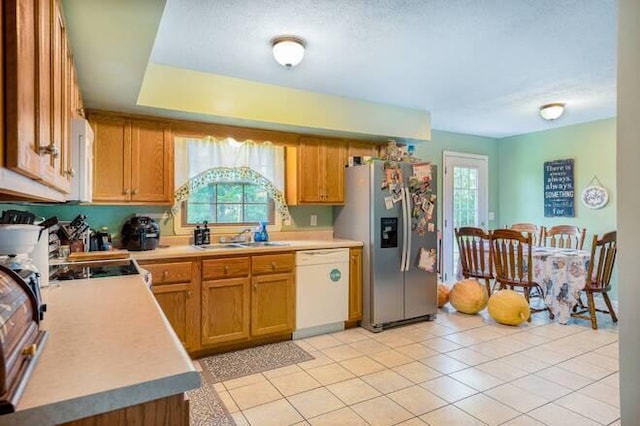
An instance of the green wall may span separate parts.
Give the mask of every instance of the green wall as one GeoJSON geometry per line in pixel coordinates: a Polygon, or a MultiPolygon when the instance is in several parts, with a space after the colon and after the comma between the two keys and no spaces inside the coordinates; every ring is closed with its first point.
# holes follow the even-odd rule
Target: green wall
{"type": "Polygon", "coordinates": [[[499,140],[499,165],[498,172],[499,180],[498,191],[500,195],[499,208],[499,225],[503,226],[518,222],[529,222],[548,227],[559,224],[575,225],[587,228],[587,242],[591,241],[594,233],[599,234],[616,229],[616,119],[612,118],[577,125],[505,138],[499,140]],[[559,159],[574,159],[575,207],[575,217],[544,217],[543,198],[543,162],[559,159]],[[590,182],[595,175],[609,193],[609,203],[603,208],[596,210],[585,207],[580,200],[581,192],[590,182]]]}
{"type": "MultiPolygon", "coordinates": [[[[611,118],[561,128],[505,138],[499,140],[499,187],[500,200],[499,207],[500,217],[499,225],[503,226],[518,222],[528,222],[549,227],[560,224],[576,225],[588,229],[584,248],[589,249],[594,235],[617,229],[616,210],[616,118],[611,118]],[[574,158],[575,217],[544,218],[543,195],[543,163],[547,161],[574,158]],[[580,200],[582,190],[589,185],[594,175],[609,192],[609,202],[605,207],[596,210],[585,207],[580,200]]],[[[617,268],[615,268],[612,278],[613,288],[610,296],[617,300],[617,268]]]]}
{"type": "MultiPolygon", "coordinates": [[[[9,209],[16,210],[27,210],[46,218],[56,215],[60,221],[70,221],[79,214],[86,215],[88,223],[94,228],[100,228],[106,225],[112,234],[117,235],[125,221],[130,217],[136,214],[152,214],[161,215],[169,209],[165,206],[129,206],[123,205],[103,206],[68,204],[43,204],[18,203],[14,204],[0,204],[0,211],[9,209]]],[[[301,230],[326,229],[332,227],[332,208],[325,206],[290,206],[291,219],[291,225],[283,225],[283,230],[301,230]],[[311,215],[317,215],[317,226],[313,227],[309,225],[311,215]]],[[[160,219],[161,235],[174,235],[173,220],[160,219]]]]}
{"type": "Polygon", "coordinates": [[[496,225],[499,214],[499,206],[498,173],[499,145],[498,140],[491,138],[434,130],[432,130],[432,141],[416,144],[415,154],[418,158],[431,162],[438,167],[438,186],[437,190],[438,202],[438,229],[442,229],[442,207],[443,169],[442,165],[443,157],[443,151],[450,151],[475,154],[488,156],[489,177],[488,202],[488,210],[495,213],[495,220],[489,222],[489,230],[496,225]]]}

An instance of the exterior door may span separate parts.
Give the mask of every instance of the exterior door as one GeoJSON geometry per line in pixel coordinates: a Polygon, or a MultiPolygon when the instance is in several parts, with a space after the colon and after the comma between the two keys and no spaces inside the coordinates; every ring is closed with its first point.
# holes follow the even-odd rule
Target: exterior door
{"type": "Polygon", "coordinates": [[[478,227],[487,230],[488,224],[488,156],[444,151],[443,156],[444,171],[443,204],[443,272],[442,280],[449,283],[457,281],[459,262],[458,248],[455,239],[455,229],[464,226],[478,227]]]}

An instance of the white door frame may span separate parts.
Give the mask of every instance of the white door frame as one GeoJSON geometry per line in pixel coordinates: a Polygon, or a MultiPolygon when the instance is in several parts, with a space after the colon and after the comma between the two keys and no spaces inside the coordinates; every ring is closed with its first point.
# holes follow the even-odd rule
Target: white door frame
{"type": "Polygon", "coordinates": [[[480,200],[479,201],[479,219],[481,223],[478,226],[488,230],[489,192],[489,170],[488,165],[489,157],[485,155],[474,154],[450,151],[443,151],[443,183],[442,187],[443,201],[443,218],[442,222],[443,230],[443,236],[442,259],[443,263],[442,280],[448,282],[455,282],[456,278],[453,273],[453,249],[455,242],[453,223],[453,193],[452,189],[453,179],[446,168],[456,159],[469,160],[475,161],[480,170],[479,178],[483,173],[485,178],[483,183],[481,179],[478,183],[483,186],[485,196],[485,200],[480,200]],[[484,209],[480,204],[484,201],[484,209]]]}

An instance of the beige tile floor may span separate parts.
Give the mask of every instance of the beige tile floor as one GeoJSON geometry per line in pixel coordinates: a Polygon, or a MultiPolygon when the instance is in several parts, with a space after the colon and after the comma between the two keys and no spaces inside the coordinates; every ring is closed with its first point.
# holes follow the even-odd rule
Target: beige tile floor
{"type": "Polygon", "coordinates": [[[536,314],[532,323],[514,327],[498,325],[484,312],[476,316],[468,316],[442,308],[436,321],[411,324],[375,334],[361,328],[296,341],[299,345],[314,356],[314,360],[218,384],[215,389],[238,425],[477,425],[619,425],[618,346],[617,327],[605,316],[599,316],[600,329],[594,332],[587,321],[572,320],[568,326],[549,321],[544,313],[536,314]]]}

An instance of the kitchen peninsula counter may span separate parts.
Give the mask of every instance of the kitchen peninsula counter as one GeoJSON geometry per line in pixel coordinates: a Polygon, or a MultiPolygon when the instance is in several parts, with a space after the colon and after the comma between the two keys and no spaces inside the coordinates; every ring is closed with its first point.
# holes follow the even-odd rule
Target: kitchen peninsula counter
{"type": "Polygon", "coordinates": [[[172,396],[199,387],[200,378],[187,354],[171,329],[148,288],[139,276],[70,281],[43,289],[42,293],[47,306],[42,328],[48,331],[48,339],[15,413],[0,416],[0,425],[46,425],[59,424],[172,396]]]}

